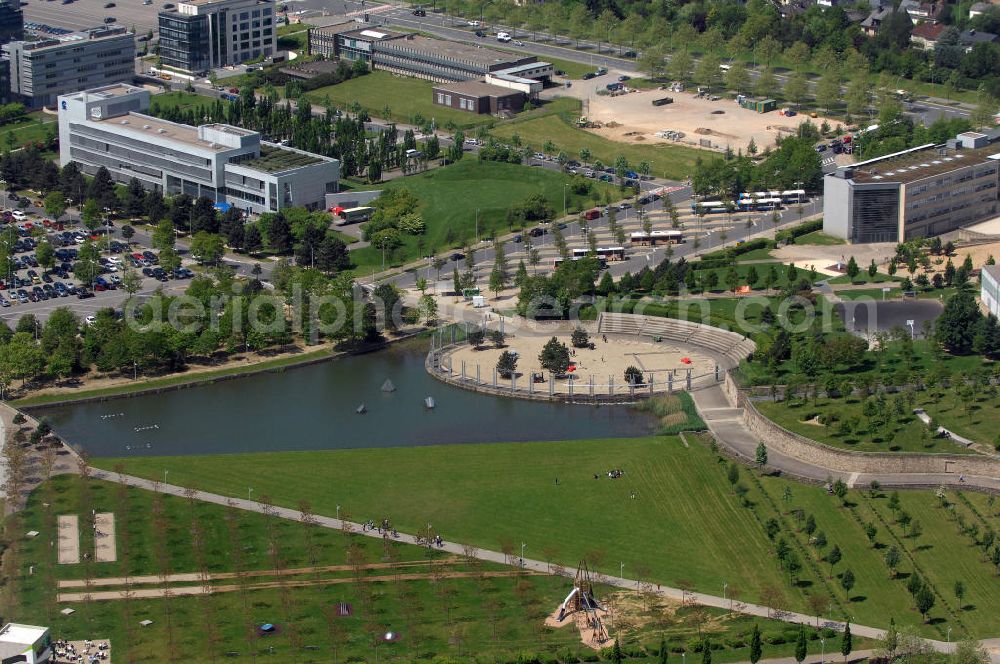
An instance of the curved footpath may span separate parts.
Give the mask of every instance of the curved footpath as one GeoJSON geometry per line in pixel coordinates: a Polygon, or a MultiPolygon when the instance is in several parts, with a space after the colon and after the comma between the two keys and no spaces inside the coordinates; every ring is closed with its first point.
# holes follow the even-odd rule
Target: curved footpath
{"type": "MultiPolygon", "coordinates": [[[[848,472],[822,465],[819,461],[805,460],[817,458],[806,448],[800,457],[788,455],[768,445],[768,467],[796,479],[816,483],[824,483],[832,479],[842,479],[850,488],[866,487],[873,481],[877,481],[884,487],[917,488],[934,488],[945,485],[1000,493],[1000,477],[972,473],[944,472],[897,472],[887,468],[870,472],[848,472]]],[[[718,386],[691,392],[691,396],[700,414],[719,443],[734,455],[751,464],[755,463],[756,448],[761,439],[746,426],[743,409],[733,402],[722,386],[718,386]]],[[[880,455],[865,454],[866,466],[879,466],[880,455]]],[[[926,457],[931,455],[910,455],[926,457]]]]}
{"type": "MultiPolygon", "coordinates": [[[[840,621],[777,609],[696,592],[687,592],[677,588],[657,586],[655,593],[661,597],[676,601],[694,603],[764,618],[777,619],[790,623],[813,626],[822,625],[842,632],[844,624],[840,621]]],[[[195,490],[190,497],[196,500],[258,513],[269,513],[280,518],[301,522],[304,516],[301,511],[277,506],[266,506],[254,501],[195,490]]],[[[94,478],[186,498],[186,488],[91,467],[90,474],[94,478]]],[[[440,551],[462,556],[472,554],[476,559],[509,566],[510,560],[503,553],[480,548],[468,549],[463,544],[445,541],[440,551]]],[[[346,522],[357,535],[382,539],[378,532],[363,530],[360,523],[343,521],[329,516],[310,515],[316,525],[324,528],[341,530],[346,522]]],[[[545,574],[552,574],[551,564],[539,560],[515,558],[524,569],[545,574]]],[[[637,589],[639,580],[615,576],[602,575],[603,583],[625,589],[637,589]]],[[[875,639],[882,638],[885,633],[883,629],[851,623],[852,634],[875,639]]],[[[1000,664],[1000,637],[981,641],[982,645],[990,650],[992,662],[1000,664]]],[[[956,643],[928,639],[925,641],[940,653],[951,653],[956,643]]],[[[397,542],[421,546],[414,535],[400,533],[397,542]]]]}

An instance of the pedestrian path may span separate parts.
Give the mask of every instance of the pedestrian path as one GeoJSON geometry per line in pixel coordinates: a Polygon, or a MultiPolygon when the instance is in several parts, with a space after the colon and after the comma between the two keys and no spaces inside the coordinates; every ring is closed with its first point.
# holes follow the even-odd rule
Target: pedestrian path
{"type": "MultiPolygon", "coordinates": [[[[258,513],[268,513],[276,517],[301,522],[305,516],[300,510],[262,504],[251,500],[200,491],[189,494],[187,488],[92,468],[89,473],[92,478],[113,482],[117,482],[143,489],[258,513]]],[[[820,626],[842,631],[845,623],[831,619],[783,610],[712,595],[657,585],[653,592],[661,597],[680,602],[693,603],[801,625],[820,626]]],[[[543,574],[553,574],[550,562],[525,558],[513,558],[501,552],[472,547],[458,543],[445,541],[437,548],[444,553],[474,557],[480,560],[504,565],[517,564],[527,571],[543,574]]],[[[330,516],[308,515],[312,523],[323,528],[342,530],[346,527],[359,535],[382,539],[378,531],[363,529],[361,524],[344,521],[330,516]]],[[[639,581],[621,576],[601,575],[601,581],[607,585],[625,589],[635,589],[639,581]]],[[[852,634],[875,639],[882,638],[885,633],[883,629],[851,623],[852,634]]],[[[399,533],[398,542],[426,547],[426,542],[414,535],[399,533]]],[[[949,653],[954,650],[954,644],[935,640],[926,640],[938,652],[949,653]]],[[[1000,656],[995,656],[995,663],[1000,664],[1000,656]]]]}

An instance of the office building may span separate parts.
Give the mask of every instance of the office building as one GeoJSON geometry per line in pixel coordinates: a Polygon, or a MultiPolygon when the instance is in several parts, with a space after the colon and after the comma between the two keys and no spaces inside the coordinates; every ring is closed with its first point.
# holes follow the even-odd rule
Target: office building
{"type": "Polygon", "coordinates": [[[249,213],[273,212],[296,206],[317,210],[324,206],[326,194],[338,191],[339,161],[262,141],[260,133],[224,124],[210,124],[197,127],[169,122],[144,114],[150,103],[150,91],[129,85],[120,84],[62,96],[59,100],[60,161],[63,166],[73,160],[85,173],[93,174],[102,166],[106,167],[116,182],[124,183],[135,177],[146,187],[171,195],[182,193],[228,203],[249,213]]]}
{"type": "Polygon", "coordinates": [[[9,623],[0,628],[0,662],[19,662],[23,664],[43,664],[50,661],[52,656],[50,629],[43,627],[9,623]]]}
{"type": "Polygon", "coordinates": [[[273,57],[277,51],[277,35],[275,21],[275,6],[273,0],[190,0],[178,4],[175,10],[160,12],[158,16],[160,57],[163,65],[193,73],[204,73],[214,68],[239,64],[256,59],[273,57]]]}
{"type": "Polygon", "coordinates": [[[966,132],[942,145],[930,144],[843,167],[824,177],[824,232],[852,243],[887,242],[902,242],[913,238],[935,236],[996,216],[1000,205],[998,201],[1000,161],[1000,130],[989,133],[966,132]]]}
{"type": "Polygon", "coordinates": [[[35,41],[13,41],[3,46],[3,54],[10,62],[9,78],[12,100],[21,102],[31,109],[54,105],[58,96],[83,89],[102,86],[121,81],[131,80],[134,75],[135,43],[134,34],[121,25],[88,30],[35,41]]]}
{"type": "Polygon", "coordinates": [[[0,45],[15,41],[24,39],[24,23],[23,14],[19,0],[4,0],[0,2],[0,45]]]}
{"type": "Polygon", "coordinates": [[[981,299],[983,304],[990,314],[1000,317],[1000,266],[996,265],[984,265],[980,273],[981,283],[981,299]]]}
{"type": "Polygon", "coordinates": [[[480,81],[464,81],[460,82],[435,85],[432,90],[433,100],[435,104],[479,114],[517,113],[522,110],[527,96],[519,91],[493,85],[480,81]]]}

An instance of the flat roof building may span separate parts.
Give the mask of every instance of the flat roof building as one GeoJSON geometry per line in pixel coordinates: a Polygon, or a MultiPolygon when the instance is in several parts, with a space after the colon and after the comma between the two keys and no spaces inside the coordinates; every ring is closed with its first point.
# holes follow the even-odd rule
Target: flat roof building
{"type": "Polygon", "coordinates": [[[103,165],[115,181],[124,183],[135,177],[148,189],[156,189],[168,195],[185,193],[194,197],[204,196],[216,202],[226,202],[250,213],[275,212],[294,205],[316,210],[324,206],[326,193],[337,192],[340,165],[337,160],[265,142],[257,132],[225,124],[207,124],[196,127],[167,121],[142,113],[150,107],[150,92],[124,83],[62,96],[59,100],[60,163],[64,166],[72,160],[86,173],[93,174],[103,165]]]}
{"type": "Polygon", "coordinates": [[[54,105],[58,96],[79,90],[132,79],[134,75],[135,35],[122,26],[110,26],[34,41],[13,41],[2,46],[3,54],[10,62],[10,85],[12,100],[22,102],[31,109],[54,105]]]}
{"type": "Polygon", "coordinates": [[[437,84],[432,89],[433,103],[448,107],[480,114],[516,113],[522,110],[527,96],[523,92],[493,85],[480,81],[465,81],[461,82],[437,84]]]}
{"type": "Polygon", "coordinates": [[[277,34],[275,22],[275,6],[273,0],[189,0],[178,4],[176,10],[159,12],[158,18],[160,55],[162,64],[193,73],[202,73],[214,68],[239,64],[255,59],[273,57],[277,51],[277,34]]]}
{"type": "Polygon", "coordinates": [[[490,83],[532,94],[540,90],[543,82],[554,74],[551,63],[538,62],[535,56],[507,52],[490,48],[377,28],[358,28],[357,24],[342,23],[309,30],[309,54],[364,61],[374,68],[417,78],[439,82],[456,82],[495,77],[490,83]]]}
{"type": "Polygon", "coordinates": [[[935,236],[996,216],[1000,201],[1000,146],[995,142],[1000,136],[1000,130],[989,134],[966,132],[942,145],[926,145],[844,167],[824,177],[824,232],[852,243],[901,242],[917,237],[935,236]]]}
{"type": "Polygon", "coordinates": [[[0,662],[20,662],[24,664],[41,664],[50,661],[52,653],[49,629],[45,627],[9,623],[0,628],[0,662]]]}

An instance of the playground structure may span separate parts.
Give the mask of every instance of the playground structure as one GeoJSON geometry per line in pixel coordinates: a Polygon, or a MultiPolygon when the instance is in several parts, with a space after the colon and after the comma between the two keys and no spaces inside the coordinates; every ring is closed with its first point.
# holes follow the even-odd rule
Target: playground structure
{"type": "Polygon", "coordinates": [[[567,618],[572,618],[580,631],[581,639],[585,644],[595,648],[605,647],[611,640],[601,617],[609,613],[594,597],[593,584],[587,563],[583,559],[577,568],[572,589],[560,605],[556,614],[547,621],[557,627],[562,626],[567,618]]]}

